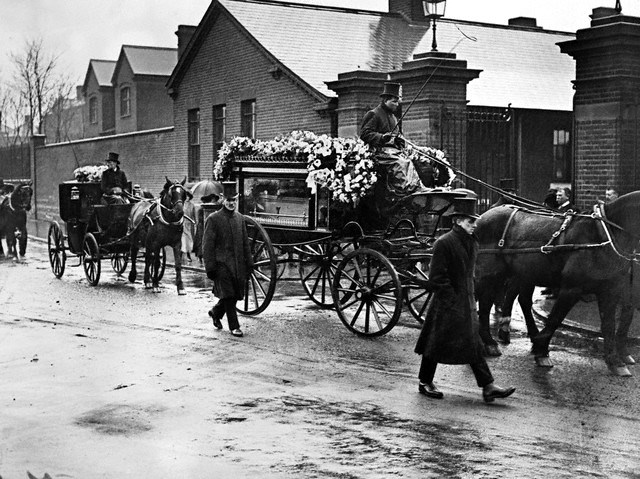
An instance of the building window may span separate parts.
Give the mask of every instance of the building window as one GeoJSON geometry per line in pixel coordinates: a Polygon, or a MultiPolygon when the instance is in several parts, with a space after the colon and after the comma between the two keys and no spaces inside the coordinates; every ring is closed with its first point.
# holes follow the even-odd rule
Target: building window
{"type": "Polygon", "coordinates": [[[224,141],[226,141],[226,105],[215,105],[213,108],[213,132],[214,154],[214,162],[217,158],[217,154],[224,141]]]}
{"type": "Polygon", "coordinates": [[[125,87],[120,90],[120,111],[121,117],[130,116],[131,114],[131,92],[130,87],[125,87]]]}
{"type": "Polygon", "coordinates": [[[188,173],[189,181],[195,181],[200,179],[200,113],[199,109],[188,110],[188,173]]]}
{"type": "Polygon", "coordinates": [[[554,130],[553,146],[554,166],[554,178],[556,181],[571,182],[571,153],[570,132],[567,130],[554,130]]]}
{"type": "Polygon", "coordinates": [[[252,138],[256,138],[256,100],[247,100],[241,102],[241,135],[252,138]]]}
{"type": "Polygon", "coordinates": [[[98,101],[96,97],[91,97],[89,100],[89,122],[92,124],[97,124],[98,122],[98,101]]]}

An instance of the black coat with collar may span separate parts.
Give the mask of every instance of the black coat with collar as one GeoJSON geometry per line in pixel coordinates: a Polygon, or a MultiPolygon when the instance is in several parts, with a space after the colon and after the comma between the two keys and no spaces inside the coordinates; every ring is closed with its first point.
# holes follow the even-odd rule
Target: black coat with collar
{"type": "Polygon", "coordinates": [[[466,364],[475,363],[481,360],[483,348],[479,334],[479,325],[474,290],[474,271],[478,248],[478,243],[474,236],[468,234],[457,225],[435,242],[431,262],[427,288],[435,291],[433,303],[428,312],[415,348],[415,352],[426,356],[435,362],[449,364],[466,364]]]}
{"type": "Polygon", "coordinates": [[[384,146],[382,139],[383,134],[393,132],[394,134],[401,133],[400,129],[396,127],[398,120],[394,113],[381,103],[380,105],[366,113],[362,121],[360,129],[360,138],[366,143],[374,147],[380,147],[384,146]]]}

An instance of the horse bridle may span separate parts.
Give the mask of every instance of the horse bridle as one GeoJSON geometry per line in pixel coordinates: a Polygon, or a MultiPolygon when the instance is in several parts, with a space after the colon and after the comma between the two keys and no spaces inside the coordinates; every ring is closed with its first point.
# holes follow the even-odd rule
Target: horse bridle
{"type": "Polygon", "coordinates": [[[609,243],[616,254],[620,257],[626,260],[636,262],[640,262],[637,256],[636,249],[635,247],[630,255],[620,252],[614,243],[613,236],[610,231],[608,226],[610,225],[615,227],[621,231],[627,234],[636,240],[636,246],[640,239],[635,235],[627,231],[622,227],[610,221],[606,217],[604,205],[598,204],[594,207],[594,212],[590,216],[599,221],[602,226],[609,243]]]}
{"type": "Polygon", "coordinates": [[[23,209],[26,211],[27,204],[22,204],[17,208],[13,206],[13,197],[15,193],[16,195],[21,188],[19,187],[13,192],[9,194],[9,199],[8,203],[9,209],[13,212],[14,212],[18,209],[23,209]]]}
{"type": "MultiPolygon", "coordinates": [[[[181,199],[175,202],[170,201],[170,208],[163,205],[162,202],[162,198],[158,198],[157,203],[160,208],[159,215],[159,219],[163,224],[173,226],[179,226],[183,225],[184,221],[184,213],[179,220],[174,222],[170,222],[165,219],[163,215],[163,210],[171,211],[173,213],[175,207],[179,204],[184,204],[184,200],[181,199]]],[[[172,189],[179,187],[184,189],[183,185],[177,183],[173,183],[168,189],[166,195],[170,195],[172,189]]]]}

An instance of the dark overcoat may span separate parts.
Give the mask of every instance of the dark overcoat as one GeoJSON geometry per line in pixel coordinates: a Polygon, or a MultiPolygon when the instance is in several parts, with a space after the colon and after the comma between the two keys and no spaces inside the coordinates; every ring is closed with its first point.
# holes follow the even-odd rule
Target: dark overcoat
{"type": "Polygon", "coordinates": [[[384,144],[382,140],[383,134],[392,132],[397,133],[402,133],[396,127],[398,120],[392,111],[382,104],[366,113],[362,121],[360,131],[360,138],[366,143],[374,147],[382,147],[384,144]]]}
{"type": "Polygon", "coordinates": [[[428,311],[414,352],[424,355],[434,362],[448,364],[471,364],[482,360],[482,345],[479,333],[479,324],[474,293],[473,277],[478,248],[477,240],[455,224],[453,229],[437,240],[434,245],[427,288],[435,291],[433,303],[428,311]]]}
{"type": "Polygon", "coordinates": [[[126,190],[128,185],[128,181],[125,173],[119,167],[114,170],[110,168],[102,172],[101,183],[101,188],[103,193],[108,194],[112,194],[112,189],[119,186],[122,190],[126,190]]]}
{"type": "Polygon", "coordinates": [[[253,262],[245,220],[242,214],[224,208],[211,214],[206,218],[205,223],[202,249],[205,269],[209,277],[212,272],[214,277],[213,292],[219,299],[234,298],[238,300],[243,298],[245,281],[253,268],[253,262]]]}

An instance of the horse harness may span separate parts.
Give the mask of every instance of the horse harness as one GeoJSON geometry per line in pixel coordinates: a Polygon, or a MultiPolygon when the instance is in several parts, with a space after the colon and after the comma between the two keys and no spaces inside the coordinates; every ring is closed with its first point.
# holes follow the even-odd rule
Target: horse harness
{"type": "Polygon", "coordinates": [[[513,209],[508,219],[500,239],[497,244],[497,249],[482,249],[478,253],[507,254],[536,253],[549,254],[553,252],[570,251],[574,251],[583,249],[600,248],[609,245],[618,256],[628,261],[639,261],[634,254],[630,255],[625,254],[619,251],[614,242],[608,227],[610,225],[614,226],[623,231],[623,228],[607,220],[601,205],[597,205],[593,215],[580,215],[573,212],[568,212],[564,214],[564,219],[559,229],[553,233],[546,244],[540,247],[520,248],[505,248],[505,243],[509,229],[517,213],[521,210],[532,213],[536,213],[521,207],[512,205],[507,206],[513,209]],[[593,218],[601,224],[607,238],[605,242],[589,244],[576,244],[572,243],[562,244],[554,244],[563,232],[564,233],[570,225],[575,215],[593,218]]]}

